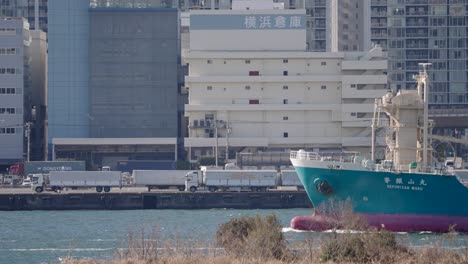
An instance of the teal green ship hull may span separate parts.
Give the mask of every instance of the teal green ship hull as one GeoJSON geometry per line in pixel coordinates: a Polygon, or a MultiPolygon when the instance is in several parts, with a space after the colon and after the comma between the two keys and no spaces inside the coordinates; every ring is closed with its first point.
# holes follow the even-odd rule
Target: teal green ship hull
{"type": "Polygon", "coordinates": [[[349,200],[353,207],[354,212],[362,214],[367,218],[370,224],[378,226],[390,226],[396,231],[441,231],[441,229],[448,229],[450,225],[456,226],[459,231],[468,232],[468,189],[456,177],[436,174],[412,173],[400,173],[379,171],[334,169],[295,166],[298,175],[318,215],[321,209],[330,199],[337,200],[349,200]]]}

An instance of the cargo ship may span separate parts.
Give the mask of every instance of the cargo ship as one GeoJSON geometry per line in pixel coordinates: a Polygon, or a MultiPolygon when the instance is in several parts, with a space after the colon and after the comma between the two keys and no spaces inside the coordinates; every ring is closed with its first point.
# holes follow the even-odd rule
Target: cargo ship
{"type": "Polygon", "coordinates": [[[362,216],[369,226],[399,232],[418,232],[422,231],[441,232],[455,231],[468,233],[468,188],[456,177],[452,171],[443,166],[436,167],[432,166],[431,134],[432,122],[428,118],[428,82],[427,65],[422,65],[423,69],[416,78],[418,86],[416,90],[399,91],[395,94],[390,91],[383,97],[376,99],[374,115],[372,122],[372,154],[367,158],[356,153],[315,153],[302,150],[290,152],[290,159],[314,207],[314,213],[309,216],[297,216],[291,220],[291,228],[299,230],[321,231],[339,226],[338,222],[346,219],[339,219],[326,208],[333,202],[348,201],[354,214],[362,216]],[[384,127],[386,148],[383,160],[376,164],[375,159],[376,128],[383,127],[383,123],[387,123],[384,127]]]}

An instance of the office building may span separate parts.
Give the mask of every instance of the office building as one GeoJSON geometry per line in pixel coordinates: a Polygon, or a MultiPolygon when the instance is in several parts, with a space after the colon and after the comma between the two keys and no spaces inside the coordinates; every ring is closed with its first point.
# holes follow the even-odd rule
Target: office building
{"type": "Polygon", "coordinates": [[[179,89],[180,51],[177,10],[160,1],[103,1],[49,0],[49,53],[48,134],[51,159],[68,158],[87,160],[91,167],[110,166],[114,168],[117,161],[133,159],[146,160],[177,160],[177,138],[180,133],[179,121],[184,113],[178,109],[179,89]]]}

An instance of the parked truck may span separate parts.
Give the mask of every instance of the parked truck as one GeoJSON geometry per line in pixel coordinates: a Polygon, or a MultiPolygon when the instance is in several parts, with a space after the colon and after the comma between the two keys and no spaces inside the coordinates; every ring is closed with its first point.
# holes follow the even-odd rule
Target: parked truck
{"type": "Polygon", "coordinates": [[[278,172],[275,170],[211,170],[201,166],[201,171],[192,171],[186,175],[186,190],[193,192],[200,190],[207,190],[211,192],[214,192],[218,190],[227,191],[265,191],[271,188],[276,188],[277,184],[278,172]]]}
{"type": "Polygon", "coordinates": [[[48,174],[32,174],[32,189],[39,193],[43,191],[53,191],[58,192],[65,188],[70,188],[74,189],[81,188],[94,188],[98,192],[109,192],[112,187],[121,187],[122,185],[121,171],[52,171],[48,174]]]}
{"type": "Polygon", "coordinates": [[[295,170],[281,170],[280,177],[280,182],[278,183],[278,187],[294,188],[297,190],[304,190],[304,188],[295,170]]]}
{"type": "Polygon", "coordinates": [[[174,161],[158,160],[125,160],[123,161],[118,161],[117,164],[117,170],[124,172],[127,172],[132,173],[134,169],[135,170],[175,170],[176,168],[176,162],[174,161]]]}
{"type": "Polygon", "coordinates": [[[448,157],[445,162],[445,166],[453,170],[456,169],[456,170],[465,168],[464,167],[463,160],[461,157],[448,157]]]}
{"type": "Polygon", "coordinates": [[[28,162],[22,162],[11,165],[9,168],[8,174],[11,175],[26,176],[30,174],[47,174],[51,171],[82,171],[86,170],[85,161],[30,161],[28,162]]]}
{"type": "Polygon", "coordinates": [[[178,170],[133,170],[132,176],[136,186],[146,186],[150,192],[153,189],[168,189],[172,188],[177,189],[180,191],[185,191],[185,177],[187,173],[192,171],[178,170]]]}

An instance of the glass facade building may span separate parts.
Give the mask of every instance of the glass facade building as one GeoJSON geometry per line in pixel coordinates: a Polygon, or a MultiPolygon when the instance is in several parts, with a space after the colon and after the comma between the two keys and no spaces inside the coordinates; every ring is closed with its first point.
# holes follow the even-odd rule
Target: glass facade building
{"type": "Polygon", "coordinates": [[[468,4],[466,0],[408,0],[404,2],[395,0],[371,0],[371,30],[372,44],[379,44],[388,51],[389,59],[389,79],[392,89],[415,89],[415,81],[412,77],[419,72],[419,63],[432,63],[430,70],[432,83],[430,93],[430,107],[436,109],[465,108],[468,103],[468,76],[467,72],[468,62],[467,46],[468,42],[467,17],[468,4]]]}
{"type": "Polygon", "coordinates": [[[48,0],[0,0],[0,17],[23,17],[27,19],[30,25],[30,30],[36,30],[36,21],[38,25],[38,28],[46,32],[48,31],[48,0]]]}
{"type": "Polygon", "coordinates": [[[91,117],[89,114],[89,91],[88,87],[89,77],[88,49],[89,29],[89,0],[50,0],[49,2],[48,69],[48,143],[51,144],[51,138],[81,138],[89,136],[89,124],[91,117]]]}

